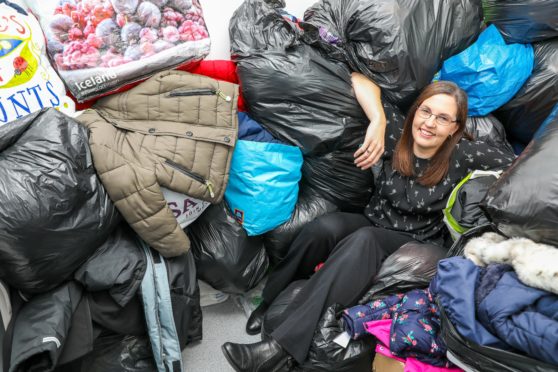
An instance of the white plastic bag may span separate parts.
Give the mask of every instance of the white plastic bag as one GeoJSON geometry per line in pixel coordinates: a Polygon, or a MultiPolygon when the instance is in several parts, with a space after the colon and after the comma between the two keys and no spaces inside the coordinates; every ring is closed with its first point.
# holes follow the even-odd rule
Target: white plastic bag
{"type": "Polygon", "coordinates": [[[194,222],[207,208],[211,203],[191,197],[187,195],[175,192],[166,188],[162,188],[163,195],[167,202],[167,204],[173,213],[179,224],[182,229],[194,222]]]}
{"type": "Polygon", "coordinates": [[[50,64],[46,52],[44,36],[38,21],[26,9],[22,2],[13,0],[0,3],[0,126],[47,107],[54,107],[69,115],[73,114],[75,107],[74,102],[67,96],[64,85],[50,64]]]}

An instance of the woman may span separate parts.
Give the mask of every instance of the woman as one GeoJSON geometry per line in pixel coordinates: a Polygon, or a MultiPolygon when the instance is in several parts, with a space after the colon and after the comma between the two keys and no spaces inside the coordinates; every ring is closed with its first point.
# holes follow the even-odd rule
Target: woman
{"type": "Polygon", "coordinates": [[[389,135],[385,139],[386,121],[380,99],[380,89],[363,75],[354,73],[352,78],[355,95],[371,122],[363,145],[355,154],[355,165],[363,169],[368,169],[382,158],[381,168],[375,178],[375,191],[363,215],[339,212],[323,216],[308,224],[295,239],[287,255],[270,275],[263,294],[264,301],[250,317],[246,330],[253,333],[259,329],[263,315],[274,298],[292,281],[312,275],[296,298],[285,311],[289,316],[272,332],[270,340],[248,345],[227,343],[223,345],[223,353],[236,371],[275,371],[283,367],[291,357],[301,364],[306,358],[315,329],[322,314],[331,304],[338,303],[346,307],[353,306],[371,286],[375,276],[385,258],[407,242],[424,243],[422,247],[438,259],[445,257],[444,242],[447,237],[442,211],[454,186],[472,170],[507,166],[514,157],[484,143],[470,141],[465,132],[467,113],[467,95],[452,82],[436,82],[425,88],[410,109],[400,136],[389,135]],[[324,265],[313,275],[315,265],[325,261],[324,265]]]}

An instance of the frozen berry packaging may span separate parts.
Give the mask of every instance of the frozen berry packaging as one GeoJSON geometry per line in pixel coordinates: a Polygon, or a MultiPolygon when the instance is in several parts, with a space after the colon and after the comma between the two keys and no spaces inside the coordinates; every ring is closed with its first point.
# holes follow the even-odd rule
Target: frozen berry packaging
{"type": "Polygon", "coordinates": [[[201,60],[209,53],[210,40],[199,0],[42,0],[27,2],[32,12],[38,17],[46,36],[48,53],[55,67],[71,93],[80,103],[116,90],[128,84],[145,78],[159,71],[201,60]]]}

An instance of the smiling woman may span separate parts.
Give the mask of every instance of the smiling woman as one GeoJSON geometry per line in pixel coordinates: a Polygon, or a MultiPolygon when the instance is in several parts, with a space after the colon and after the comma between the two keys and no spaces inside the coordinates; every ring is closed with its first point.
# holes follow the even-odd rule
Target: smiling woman
{"type": "Polygon", "coordinates": [[[371,122],[360,150],[355,153],[355,165],[365,170],[380,161],[375,179],[375,191],[363,215],[337,212],[322,216],[305,226],[292,244],[287,255],[270,275],[263,293],[263,302],[248,319],[247,331],[256,332],[267,309],[276,296],[294,280],[311,277],[283,314],[288,314],[271,335],[271,339],[250,345],[226,343],[223,347],[224,354],[236,371],[266,371],[288,365],[291,358],[302,364],[306,358],[314,331],[323,312],[335,302],[349,308],[374,284],[375,277],[384,259],[409,241],[415,243],[433,263],[444,257],[450,238],[443,222],[443,209],[454,186],[472,170],[508,166],[514,155],[480,142],[471,141],[465,131],[467,112],[467,95],[452,82],[437,82],[426,87],[411,107],[402,129],[386,127],[386,118],[381,104],[379,87],[361,74],[353,73],[352,80],[356,98],[371,122]],[[314,274],[316,265],[325,261],[324,265],[314,274]]]}
{"type": "Polygon", "coordinates": [[[430,85],[424,89],[411,108],[406,119],[401,139],[395,149],[393,162],[394,168],[401,174],[408,177],[413,175],[413,158],[430,159],[429,166],[417,180],[421,184],[427,186],[433,186],[442,181],[443,177],[447,174],[449,166],[448,159],[463,136],[470,138],[465,132],[467,113],[467,95],[453,82],[441,81],[430,85]]]}

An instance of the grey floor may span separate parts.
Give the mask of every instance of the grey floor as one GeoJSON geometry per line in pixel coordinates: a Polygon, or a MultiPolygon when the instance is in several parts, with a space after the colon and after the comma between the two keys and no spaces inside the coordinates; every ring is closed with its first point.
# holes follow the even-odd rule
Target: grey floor
{"type": "Polygon", "coordinates": [[[228,341],[242,343],[250,343],[260,341],[260,336],[249,336],[244,329],[247,318],[244,312],[230,299],[222,303],[201,308],[203,311],[203,340],[187,347],[183,352],[184,372],[228,372],[233,370],[227,362],[221,351],[221,345],[228,341]]]}

